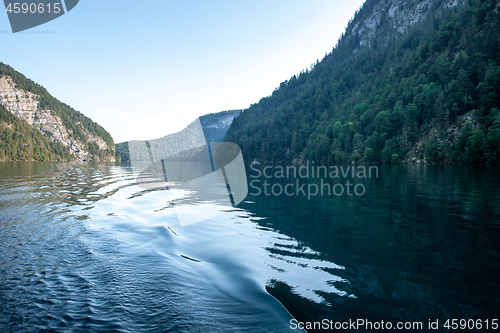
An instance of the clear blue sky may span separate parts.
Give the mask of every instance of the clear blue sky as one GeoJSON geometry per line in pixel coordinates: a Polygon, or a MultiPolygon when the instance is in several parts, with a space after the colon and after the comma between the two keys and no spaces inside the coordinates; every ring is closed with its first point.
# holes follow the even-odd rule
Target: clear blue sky
{"type": "Polygon", "coordinates": [[[178,131],[202,114],[232,109],[243,109],[271,94],[278,85],[330,52],[349,21],[364,0],[343,1],[339,0],[214,0],[210,1],[172,0],[127,1],[123,0],[80,0],[79,4],[71,11],[57,19],[24,32],[12,34],[6,13],[0,14],[1,60],[45,87],[55,97],[88,116],[108,130],[117,142],[138,139],[152,139],[178,131]]]}

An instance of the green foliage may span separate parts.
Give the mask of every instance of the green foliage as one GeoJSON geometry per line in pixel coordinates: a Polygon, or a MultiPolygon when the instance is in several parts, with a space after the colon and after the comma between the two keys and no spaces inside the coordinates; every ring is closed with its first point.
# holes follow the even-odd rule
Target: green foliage
{"type": "Polygon", "coordinates": [[[276,162],[300,159],[345,163],[361,159],[368,162],[394,163],[424,158],[431,163],[499,163],[500,121],[500,14],[498,0],[470,0],[451,8],[444,6],[444,0],[435,1],[432,14],[406,33],[397,37],[382,32],[391,30],[390,20],[380,21],[377,35],[364,45],[359,45],[360,36],[353,33],[353,26],[367,18],[379,0],[368,0],[354,18],[332,52],[314,67],[282,83],[272,94],[245,110],[234,120],[225,139],[242,147],[244,158],[276,162]]]}
{"type": "Polygon", "coordinates": [[[438,147],[438,143],[436,139],[434,138],[429,140],[428,140],[425,145],[425,156],[428,162],[435,164],[441,162],[441,153],[438,147]]]}
{"type": "Polygon", "coordinates": [[[486,163],[500,164],[500,111],[497,109],[493,109],[490,115],[492,125],[488,128],[488,132],[483,140],[481,149],[484,154],[483,158],[486,163]]]}
{"type": "Polygon", "coordinates": [[[45,135],[26,122],[18,118],[7,110],[0,103],[0,160],[25,161],[52,161],[50,160],[65,161],[74,160],[75,158],[62,144],[53,142],[45,135]]]}
{"type": "Polygon", "coordinates": [[[128,142],[124,142],[120,143],[117,143],[115,147],[115,151],[117,156],[119,156],[121,161],[128,162],[130,162],[130,156],[128,148],[128,142]]]}
{"type": "Polygon", "coordinates": [[[81,113],[73,109],[69,106],[61,102],[50,95],[45,88],[27,78],[22,74],[16,71],[11,67],[0,62],[0,77],[5,75],[10,76],[18,89],[33,93],[39,96],[39,108],[53,111],[59,117],[66,128],[70,137],[87,145],[87,149],[95,158],[106,159],[115,155],[114,149],[114,143],[110,134],[102,127],[81,113]],[[93,143],[89,141],[84,131],[84,129],[91,134],[102,138],[109,148],[106,150],[101,150],[93,143]]]}
{"type": "Polygon", "coordinates": [[[366,148],[364,152],[364,156],[363,157],[364,161],[368,162],[372,162],[376,161],[376,156],[374,150],[371,148],[366,148]]]}

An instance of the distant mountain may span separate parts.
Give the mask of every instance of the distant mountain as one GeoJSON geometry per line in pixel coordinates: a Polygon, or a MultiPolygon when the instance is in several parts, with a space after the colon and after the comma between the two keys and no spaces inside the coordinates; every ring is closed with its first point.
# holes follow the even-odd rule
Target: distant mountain
{"type": "MultiPolygon", "coordinates": [[[[198,119],[187,127],[182,131],[174,135],[170,135],[151,141],[164,146],[155,148],[170,156],[169,152],[174,155],[183,151],[182,147],[188,147],[190,142],[178,142],[180,137],[184,140],[191,137],[189,133],[192,127],[196,124],[202,127],[204,139],[207,143],[212,142],[223,142],[225,135],[233,120],[236,117],[240,114],[241,110],[231,110],[199,116],[199,123],[197,123],[198,119]]],[[[130,161],[129,142],[124,142],[116,144],[116,153],[120,156],[122,161],[130,161]]],[[[147,154],[147,151],[136,152],[136,158],[139,158],[140,154],[147,154]]],[[[149,160],[149,156],[143,155],[144,160],[149,160]]],[[[190,153],[196,154],[196,149],[190,153]]],[[[193,138],[196,142],[201,140],[193,138]]],[[[194,154],[192,158],[196,158],[194,154]]],[[[185,155],[182,159],[186,159],[185,155]]]]}
{"type": "Polygon", "coordinates": [[[332,52],[310,69],[282,83],[272,94],[245,110],[235,119],[226,135],[226,140],[238,144],[247,160],[286,162],[309,160],[332,163],[368,162],[373,163],[500,164],[500,2],[496,0],[367,0],[351,21],[332,52]]]}
{"type": "Polygon", "coordinates": [[[7,65],[0,63],[0,160],[35,160],[39,161],[58,160],[103,161],[115,161],[114,141],[106,130],[81,113],[54,98],[42,87],[7,65]]]}
{"type": "Polygon", "coordinates": [[[214,113],[207,114],[200,117],[201,126],[204,132],[206,141],[209,142],[221,142],[223,141],[227,131],[235,118],[240,114],[241,110],[231,110],[229,111],[225,111],[214,113]]]}

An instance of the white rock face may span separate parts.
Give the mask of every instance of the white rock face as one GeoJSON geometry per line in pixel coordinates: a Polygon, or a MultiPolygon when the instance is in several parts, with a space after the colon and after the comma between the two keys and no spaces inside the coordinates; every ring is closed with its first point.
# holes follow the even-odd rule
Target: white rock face
{"type": "Polygon", "coordinates": [[[207,128],[214,128],[218,129],[227,128],[232,124],[233,120],[239,113],[233,113],[235,114],[231,114],[219,119],[217,122],[205,125],[204,127],[207,128]]]}
{"type": "MultiPolygon", "coordinates": [[[[84,150],[85,144],[70,137],[68,130],[64,126],[60,118],[51,110],[42,110],[38,108],[39,96],[16,88],[10,76],[4,76],[0,78],[0,101],[7,110],[36,128],[42,133],[48,135],[52,141],[59,142],[81,161],[90,161],[90,154],[84,150]]],[[[108,149],[107,145],[102,138],[92,135],[80,125],[90,141],[96,143],[100,149],[108,149]]]]}
{"type": "MultiPolygon", "coordinates": [[[[429,12],[435,0],[382,0],[374,7],[372,13],[366,18],[354,25],[349,34],[354,35],[358,34],[360,37],[360,46],[369,45],[371,39],[378,35],[377,26],[384,20],[389,20],[391,29],[398,34],[404,34],[411,27],[422,20],[429,12]]],[[[459,0],[448,0],[443,6],[449,8],[456,6],[459,0]]]]}

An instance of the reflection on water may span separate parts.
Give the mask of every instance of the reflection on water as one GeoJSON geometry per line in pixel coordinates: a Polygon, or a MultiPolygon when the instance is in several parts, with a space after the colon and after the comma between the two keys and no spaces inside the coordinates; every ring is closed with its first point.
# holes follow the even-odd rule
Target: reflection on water
{"type": "Polygon", "coordinates": [[[499,169],[493,167],[381,166],[379,177],[364,180],[368,192],[362,197],[318,196],[309,201],[301,197],[267,197],[262,195],[251,199],[257,203],[250,208],[257,216],[268,216],[269,227],[297,240],[318,252],[321,259],[341,265],[344,269],[334,273],[347,282],[334,285],[356,298],[348,298],[324,288],[317,291],[327,303],[313,304],[305,300],[303,295],[293,292],[294,285],[283,279],[269,291],[283,302],[292,313],[301,320],[322,319],[346,320],[360,318],[397,321],[460,318],[497,318],[500,308],[500,245],[500,194],[499,169]],[[304,311],[305,307],[314,310],[304,311]]]}
{"type": "Polygon", "coordinates": [[[500,272],[500,188],[498,168],[452,167],[381,167],[379,178],[365,179],[366,195],[359,197],[316,196],[310,200],[295,196],[250,196],[236,208],[195,201],[196,194],[182,188],[182,184],[167,184],[167,188],[145,189],[137,186],[129,166],[98,163],[0,163],[0,326],[8,331],[37,330],[220,332],[290,332],[290,313],[301,321],[328,319],[338,321],[361,318],[376,320],[409,321],[456,318],[495,318],[500,308],[500,286],[497,278],[500,272]],[[181,228],[176,212],[179,208],[205,216],[215,209],[221,214],[200,223],[181,228]]]}

